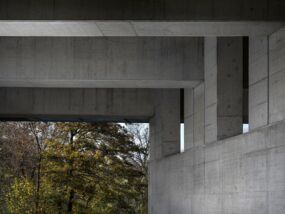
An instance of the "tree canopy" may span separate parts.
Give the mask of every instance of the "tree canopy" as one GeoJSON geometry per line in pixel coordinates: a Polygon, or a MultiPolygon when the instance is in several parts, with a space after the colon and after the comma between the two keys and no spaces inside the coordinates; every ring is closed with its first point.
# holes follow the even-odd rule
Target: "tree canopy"
{"type": "Polygon", "coordinates": [[[147,170],[148,148],[148,134],[147,130],[135,125],[126,127],[113,123],[27,123],[0,123],[0,182],[1,188],[0,193],[1,213],[83,213],[106,214],[142,214],[147,212],[147,170]]]}

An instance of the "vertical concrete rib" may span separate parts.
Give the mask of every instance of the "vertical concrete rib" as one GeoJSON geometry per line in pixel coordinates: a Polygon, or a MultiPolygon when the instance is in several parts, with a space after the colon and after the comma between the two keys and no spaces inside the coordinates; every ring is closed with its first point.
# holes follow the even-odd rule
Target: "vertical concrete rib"
{"type": "Polygon", "coordinates": [[[151,160],[158,159],[174,154],[181,152],[180,151],[180,89],[164,89],[162,90],[157,90],[155,96],[155,113],[154,117],[150,120],[151,138],[151,160]]]}
{"type": "Polygon", "coordinates": [[[268,83],[269,85],[269,74],[268,76],[269,68],[269,45],[268,36],[262,37],[250,37],[249,40],[249,125],[250,131],[260,127],[267,125],[268,123],[269,113],[268,115],[269,108],[268,95],[269,91],[268,83]]]}
{"type": "Polygon", "coordinates": [[[205,107],[205,142],[208,143],[212,142],[236,135],[240,134],[242,131],[243,103],[243,51],[242,38],[236,38],[224,37],[222,38],[210,37],[205,39],[205,107]]]}

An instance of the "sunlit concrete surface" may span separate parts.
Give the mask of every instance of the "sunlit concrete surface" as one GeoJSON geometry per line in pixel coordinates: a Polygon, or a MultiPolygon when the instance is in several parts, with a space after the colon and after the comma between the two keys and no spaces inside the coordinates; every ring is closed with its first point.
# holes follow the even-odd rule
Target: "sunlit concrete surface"
{"type": "Polygon", "coordinates": [[[0,21],[0,36],[35,37],[42,37],[46,36],[51,37],[107,37],[122,36],[126,37],[135,36],[143,37],[150,36],[162,37],[167,36],[189,36],[193,37],[202,36],[258,36],[267,35],[279,29],[285,23],[281,22],[262,22],[258,21],[246,22],[234,22],[232,21],[226,22],[186,21],[110,21],[0,21]]]}

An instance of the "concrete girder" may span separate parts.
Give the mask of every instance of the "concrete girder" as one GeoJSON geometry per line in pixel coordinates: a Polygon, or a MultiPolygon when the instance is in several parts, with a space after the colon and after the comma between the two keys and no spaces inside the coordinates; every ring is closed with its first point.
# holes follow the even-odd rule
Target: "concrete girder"
{"type": "Polygon", "coordinates": [[[147,36],[157,36],[161,37],[168,36],[183,36],[187,37],[212,36],[264,36],[272,33],[284,26],[284,22],[251,22],[237,21],[233,22],[211,21],[149,21],[2,21],[0,23],[0,36],[11,37],[80,37],[105,37],[124,36],[128,37],[132,36],[136,37],[147,36]]]}
{"type": "Polygon", "coordinates": [[[42,87],[65,88],[176,88],[193,87],[203,80],[203,38],[156,38],[150,37],[146,38],[130,37],[98,38],[48,38],[44,37],[38,38],[7,38],[2,37],[0,40],[0,87],[42,87]]]}
{"type": "Polygon", "coordinates": [[[124,122],[128,121],[137,122],[147,122],[154,114],[153,94],[155,90],[149,89],[64,89],[30,88],[0,88],[0,96],[1,100],[0,111],[0,120],[60,120],[83,121],[113,121],[124,122]]]}

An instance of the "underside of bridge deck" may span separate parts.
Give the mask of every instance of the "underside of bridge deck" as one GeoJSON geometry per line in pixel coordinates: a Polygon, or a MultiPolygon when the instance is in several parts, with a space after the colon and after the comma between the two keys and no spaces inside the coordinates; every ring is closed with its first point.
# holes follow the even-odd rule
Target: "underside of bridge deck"
{"type": "Polygon", "coordinates": [[[269,214],[280,214],[285,212],[285,102],[285,2],[278,0],[180,0],[176,1],[166,0],[107,0],[103,1],[95,0],[0,0],[0,121],[14,120],[146,122],[150,122],[151,156],[149,163],[149,214],[227,214],[231,213],[246,214],[264,213],[269,214]],[[180,154],[180,122],[185,124],[185,152],[180,154]],[[242,134],[242,123],[249,123],[249,134],[242,134]]]}

